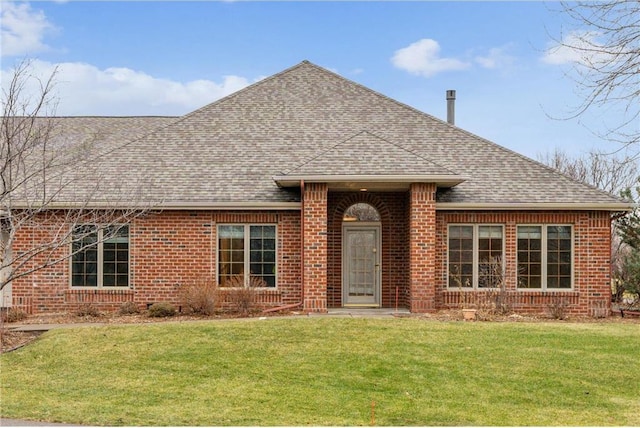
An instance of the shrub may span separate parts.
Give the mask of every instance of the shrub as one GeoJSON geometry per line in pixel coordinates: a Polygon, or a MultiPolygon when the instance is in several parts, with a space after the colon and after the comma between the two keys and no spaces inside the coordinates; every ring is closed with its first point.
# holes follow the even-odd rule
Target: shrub
{"type": "Polygon", "coordinates": [[[227,280],[226,286],[231,287],[226,292],[230,304],[233,311],[245,315],[253,311],[255,308],[257,293],[256,288],[263,287],[265,286],[265,281],[258,277],[251,276],[248,285],[245,285],[243,275],[237,275],[227,280]]]}
{"type": "Polygon", "coordinates": [[[126,302],[121,305],[120,304],[119,311],[118,311],[120,315],[127,315],[138,314],[140,311],[137,305],[133,302],[126,302]]]}
{"type": "Polygon", "coordinates": [[[12,323],[21,321],[27,318],[28,314],[23,310],[18,308],[9,308],[3,315],[3,319],[5,322],[12,323]]]}
{"type": "Polygon", "coordinates": [[[151,305],[148,311],[148,315],[151,317],[170,317],[175,315],[176,311],[175,306],[168,302],[159,302],[151,305]]]}
{"type": "Polygon", "coordinates": [[[547,306],[547,310],[551,318],[560,320],[564,320],[567,316],[567,312],[569,305],[566,299],[560,296],[553,296],[551,302],[547,306]]]}
{"type": "Polygon", "coordinates": [[[180,300],[182,305],[186,312],[207,315],[213,315],[219,300],[219,288],[214,280],[210,278],[203,278],[197,280],[192,284],[182,286],[180,293],[180,300]]]}
{"type": "Polygon", "coordinates": [[[92,304],[90,303],[86,303],[88,304],[83,304],[78,307],[75,313],[76,316],[81,317],[99,317],[102,315],[98,309],[92,304]]]}

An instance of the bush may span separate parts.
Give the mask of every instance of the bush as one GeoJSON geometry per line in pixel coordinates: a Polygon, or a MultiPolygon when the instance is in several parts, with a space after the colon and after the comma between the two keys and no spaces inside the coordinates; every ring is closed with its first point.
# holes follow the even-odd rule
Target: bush
{"type": "Polygon", "coordinates": [[[79,306],[75,313],[76,316],[81,317],[99,317],[102,315],[98,309],[93,305],[91,303],[87,303],[79,306]]]}
{"type": "Polygon", "coordinates": [[[140,311],[137,305],[133,302],[125,302],[119,307],[119,311],[118,311],[120,315],[127,315],[138,314],[140,311]]]}
{"type": "Polygon", "coordinates": [[[3,315],[3,321],[5,322],[12,323],[21,321],[27,318],[28,314],[23,310],[18,308],[9,308],[3,315]]]}
{"type": "Polygon", "coordinates": [[[619,285],[622,290],[621,296],[624,303],[629,306],[638,306],[640,303],[640,250],[632,250],[623,258],[622,267],[622,273],[619,285]]]}
{"type": "Polygon", "coordinates": [[[551,302],[547,306],[547,310],[551,318],[559,320],[563,320],[567,318],[567,313],[569,305],[566,299],[560,296],[553,296],[551,302]]]}
{"type": "Polygon", "coordinates": [[[251,313],[255,308],[257,293],[256,288],[263,287],[265,286],[265,282],[261,278],[253,276],[250,279],[248,286],[244,286],[244,275],[238,275],[231,278],[227,281],[226,286],[230,287],[226,292],[233,311],[245,315],[251,313]]]}
{"type": "Polygon", "coordinates": [[[148,315],[151,317],[170,317],[176,315],[176,310],[175,306],[168,302],[158,302],[160,303],[155,303],[151,305],[148,311],[148,315]]]}
{"type": "Polygon", "coordinates": [[[210,278],[197,279],[193,284],[182,286],[180,293],[180,300],[185,312],[206,315],[213,315],[219,300],[219,289],[216,282],[210,278]]]}

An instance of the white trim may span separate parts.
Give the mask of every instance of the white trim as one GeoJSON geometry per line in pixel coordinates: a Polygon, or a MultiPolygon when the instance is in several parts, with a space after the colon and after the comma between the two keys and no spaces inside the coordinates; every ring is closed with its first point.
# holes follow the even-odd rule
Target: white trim
{"type": "Polygon", "coordinates": [[[569,211],[573,210],[582,211],[586,210],[591,211],[632,211],[632,204],[626,203],[546,203],[475,203],[457,202],[453,203],[449,202],[436,202],[436,210],[488,210],[492,211],[499,210],[565,210],[569,211]]]}
{"type": "MultiPolygon", "coordinates": [[[[123,203],[95,202],[84,203],[68,202],[55,202],[47,204],[46,209],[133,209],[148,210],[241,210],[297,210],[301,209],[301,202],[251,202],[247,201],[239,202],[193,202],[177,201],[175,202],[168,202],[148,203],[142,202],[138,204],[130,205],[123,203]]],[[[35,209],[43,207],[36,204],[28,205],[21,205],[18,203],[12,208],[17,209],[35,209]]]]}
{"type": "Polygon", "coordinates": [[[427,183],[435,183],[445,187],[452,187],[467,180],[464,176],[455,175],[385,175],[381,174],[377,175],[323,175],[313,174],[309,175],[301,174],[293,174],[289,175],[276,175],[271,178],[281,187],[295,187],[299,186],[301,181],[315,183],[334,183],[347,182],[370,183],[427,183]]]}

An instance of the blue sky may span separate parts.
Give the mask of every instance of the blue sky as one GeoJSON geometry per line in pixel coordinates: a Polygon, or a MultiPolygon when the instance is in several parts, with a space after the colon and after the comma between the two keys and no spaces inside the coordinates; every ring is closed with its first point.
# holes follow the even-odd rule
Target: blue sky
{"type": "Polygon", "coordinates": [[[616,112],[596,111],[578,120],[554,120],[548,116],[563,118],[581,101],[574,93],[574,83],[564,75],[575,58],[568,52],[556,48],[549,34],[559,35],[563,18],[556,3],[528,2],[220,2],[87,1],[13,2],[2,0],[2,82],[5,86],[13,64],[25,57],[34,58],[34,73],[45,76],[58,64],[58,115],[181,115],[306,59],[443,120],[446,115],[445,90],[457,89],[456,125],[530,157],[559,148],[576,155],[595,149],[612,148],[591,133],[603,129],[603,121],[616,112]]]}

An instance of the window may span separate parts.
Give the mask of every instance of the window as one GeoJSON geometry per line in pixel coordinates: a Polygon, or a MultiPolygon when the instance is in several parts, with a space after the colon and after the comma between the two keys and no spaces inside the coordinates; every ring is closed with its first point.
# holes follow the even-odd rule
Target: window
{"type": "Polygon", "coordinates": [[[546,225],[540,226],[517,226],[517,243],[518,287],[534,289],[572,289],[572,227],[568,225],[546,225]]]}
{"type": "Polygon", "coordinates": [[[365,203],[357,203],[350,206],[344,213],[343,217],[343,221],[348,222],[380,222],[380,215],[376,209],[372,205],[365,203]]]}
{"type": "Polygon", "coordinates": [[[245,286],[251,284],[255,286],[276,287],[276,225],[218,225],[218,283],[222,286],[237,286],[238,281],[245,286]],[[250,275],[245,275],[246,271],[250,275]]]}
{"type": "Polygon", "coordinates": [[[120,225],[100,228],[95,225],[83,225],[75,228],[73,232],[71,267],[71,286],[76,287],[129,287],[129,227],[120,225]]]}
{"type": "Polygon", "coordinates": [[[449,225],[448,244],[449,288],[493,288],[498,286],[498,282],[503,274],[502,260],[503,256],[503,226],[499,225],[449,225]]]}

